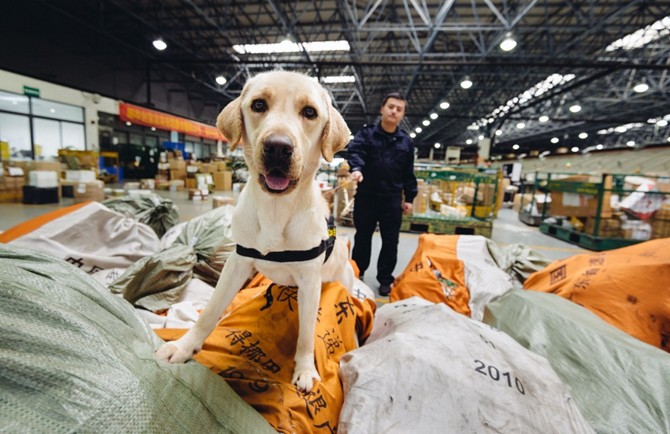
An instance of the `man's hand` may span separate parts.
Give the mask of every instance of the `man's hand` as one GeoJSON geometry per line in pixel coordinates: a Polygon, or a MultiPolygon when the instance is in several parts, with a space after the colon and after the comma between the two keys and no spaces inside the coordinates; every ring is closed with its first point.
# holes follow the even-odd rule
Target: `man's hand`
{"type": "Polygon", "coordinates": [[[353,171],[352,173],[351,171],[350,178],[351,180],[357,183],[359,183],[363,181],[363,176],[361,172],[359,171],[353,171]]]}
{"type": "Polygon", "coordinates": [[[412,213],[411,212],[413,208],[413,204],[410,202],[404,202],[402,206],[403,212],[406,214],[412,213]]]}

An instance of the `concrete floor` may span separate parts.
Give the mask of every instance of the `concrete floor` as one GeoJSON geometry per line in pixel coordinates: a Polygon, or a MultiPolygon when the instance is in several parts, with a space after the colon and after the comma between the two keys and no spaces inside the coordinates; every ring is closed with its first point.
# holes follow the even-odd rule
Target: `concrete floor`
{"type": "MultiPolygon", "coordinates": [[[[534,250],[551,259],[559,259],[579,253],[587,251],[576,246],[541,233],[536,227],[530,227],[519,221],[517,213],[510,209],[504,208],[499,211],[498,216],[493,223],[492,239],[502,246],[515,243],[525,244],[534,250]]],[[[26,205],[18,203],[0,203],[0,231],[6,230],[17,224],[56,209],[71,205],[74,200],[70,198],[62,198],[60,203],[44,205],[26,205]]],[[[212,209],[212,200],[196,201],[188,200],[187,192],[156,191],[162,196],[173,200],[178,207],[181,221],[187,221],[212,209]]],[[[397,276],[404,270],[416,249],[419,235],[410,233],[401,233],[398,252],[398,261],[393,274],[397,276]]],[[[365,274],[364,282],[376,292],[378,285],[376,278],[376,264],[381,244],[381,240],[377,231],[373,237],[373,243],[371,263],[365,274]]],[[[355,230],[350,227],[338,227],[338,236],[346,236],[353,242],[355,230]]],[[[216,192],[211,196],[223,196],[236,197],[238,193],[228,192],[216,192]]]]}

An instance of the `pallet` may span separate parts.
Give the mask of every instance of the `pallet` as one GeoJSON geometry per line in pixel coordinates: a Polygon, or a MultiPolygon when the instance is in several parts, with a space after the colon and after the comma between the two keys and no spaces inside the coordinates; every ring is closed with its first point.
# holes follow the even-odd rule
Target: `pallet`
{"type": "Polygon", "coordinates": [[[442,218],[431,216],[411,215],[413,216],[403,216],[403,219],[400,230],[404,232],[445,234],[454,235],[479,235],[490,238],[492,231],[492,220],[469,218],[442,218]]]}
{"type": "Polygon", "coordinates": [[[602,251],[615,249],[639,243],[643,241],[630,239],[616,238],[607,238],[597,237],[585,233],[572,230],[558,225],[542,223],[539,228],[541,232],[570,243],[575,244],[583,248],[594,251],[602,251]]]}

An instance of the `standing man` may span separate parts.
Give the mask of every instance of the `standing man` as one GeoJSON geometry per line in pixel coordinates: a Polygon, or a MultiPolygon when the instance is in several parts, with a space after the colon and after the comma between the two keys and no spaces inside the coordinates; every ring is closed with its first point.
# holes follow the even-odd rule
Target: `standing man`
{"type": "Polygon", "coordinates": [[[359,268],[362,276],[370,263],[372,237],[378,222],[382,241],[382,246],[379,256],[377,268],[377,279],[380,284],[379,295],[388,297],[394,278],[392,274],[396,264],[399,235],[403,212],[411,212],[413,200],[417,194],[417,182],[413,171],[414,155],[414,147],[409,136],[398,127],[405,114],[407,105],[404,97],[398,93],[391,93],[383,100],[380,111],[381,119],[378,124],[370,126],[366,125],[357,134],[348,146],[348,162],[350,166],[350,178],[358,183],[353,214],[356,231],[352,256],[359,268]]]}

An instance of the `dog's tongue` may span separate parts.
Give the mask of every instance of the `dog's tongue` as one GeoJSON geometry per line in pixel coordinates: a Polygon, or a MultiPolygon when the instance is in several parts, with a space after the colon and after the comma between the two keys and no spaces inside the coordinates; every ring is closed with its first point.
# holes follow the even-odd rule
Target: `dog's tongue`
{"type": "Polygon", "coordinates": [[[265,178],[267,185],[273,190],[278,190],[280,191],[286,189],[290,182],[288,178],[279,176],[266,175],[265,178]]]}

